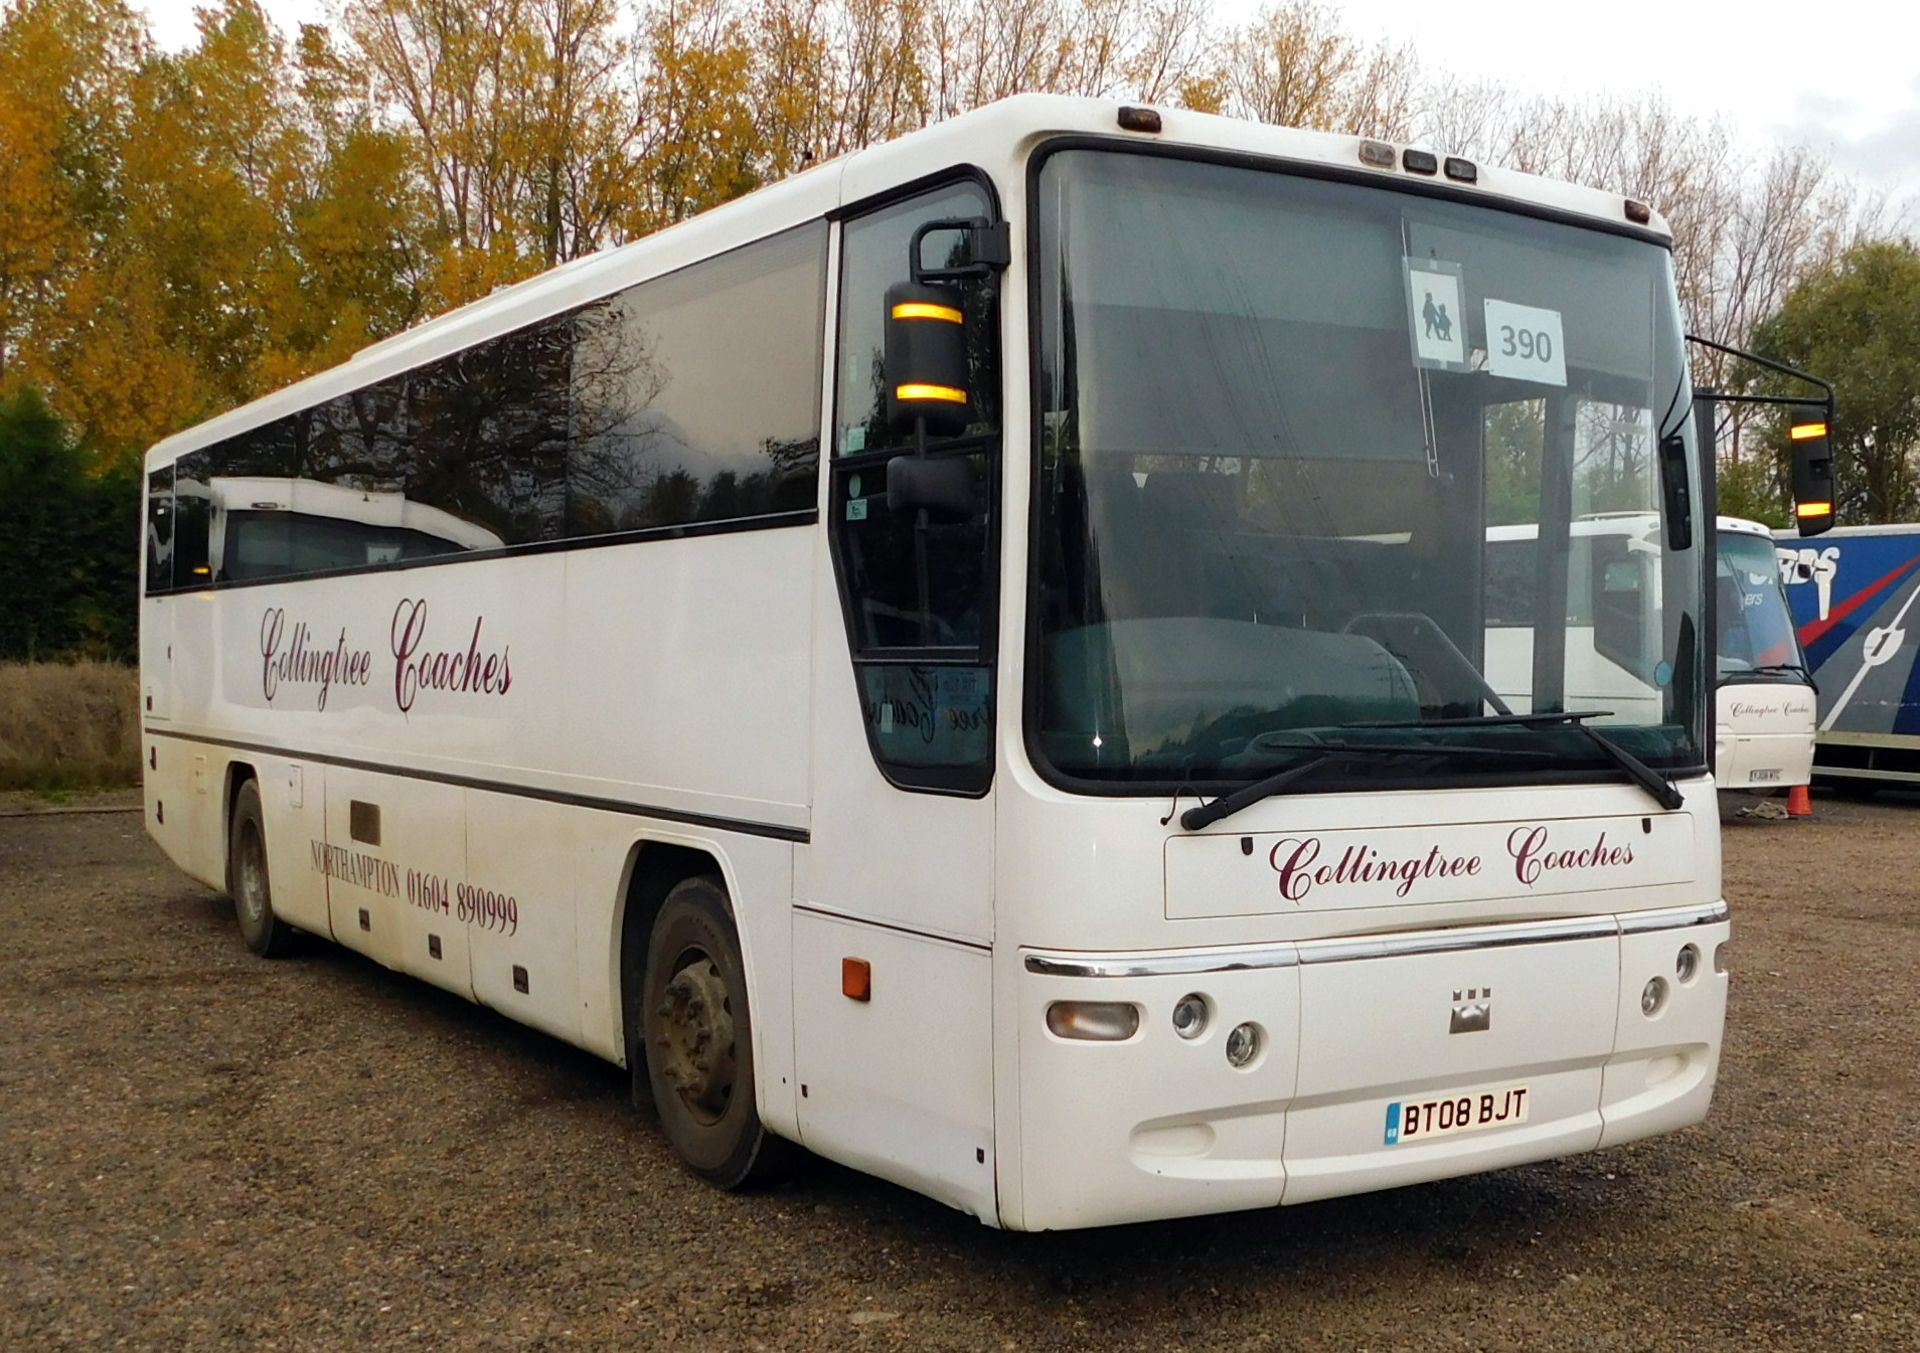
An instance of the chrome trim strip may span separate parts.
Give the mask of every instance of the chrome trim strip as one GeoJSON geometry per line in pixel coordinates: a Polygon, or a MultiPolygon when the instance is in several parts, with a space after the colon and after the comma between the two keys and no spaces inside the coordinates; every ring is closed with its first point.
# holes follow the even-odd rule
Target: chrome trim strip
{"type": "Polygon", "coordinates": [[[1286,968],[1298,963],[1295,946],[1288,944],[1255,949],[1178,951],[1128,955],[1120,954],[1083,955],[1060,953],[1027,953],[1024,962],[1028,972],[1052,976],[1100,978],[1187,975],[1286,968]]]}
{"type": "Polygon", "coordinates": [[[1717,903],[1700,906],[1634,913],[1622,913],[1617,919],[1621,935],[1649,933],[1657,931],[1723,923],[1730,920],[1730,909],[1723,898],[1717,903]]]}
{"type": "Polygon", "coordinates": [[[1302,964],[1317,964],[1590,939],[1617,936],[1618,932],[1613,916],[1596,916],[1469,927],[1455,929],[1303,941],[1298,946],[1302,964]]]}
{"type": "Polygon", "coordinates": [[[1605,938],[1722,923],[1731,919],[1725,900],[1713,904],[1618,915],[1567,918],[1368,936],[1340,937],[1245,949],[1218,949],[1125,954],[1026,953],[1025,970],[1040,975],[1083,978],[1181,976],[1284,968],[1296,966],[1605,938]]]}

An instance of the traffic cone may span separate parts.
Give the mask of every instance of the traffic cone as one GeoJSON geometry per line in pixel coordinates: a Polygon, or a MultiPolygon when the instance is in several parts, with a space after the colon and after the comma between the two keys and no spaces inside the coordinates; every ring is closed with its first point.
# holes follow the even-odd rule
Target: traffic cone
{"type": "Polygon", "coordinates": [[[1809,789],[1807,785],[1802,784],[1790,787],[1787,802],[1787,815],[1791,818],[1806,818],[1812,815],[1809,789]]]}

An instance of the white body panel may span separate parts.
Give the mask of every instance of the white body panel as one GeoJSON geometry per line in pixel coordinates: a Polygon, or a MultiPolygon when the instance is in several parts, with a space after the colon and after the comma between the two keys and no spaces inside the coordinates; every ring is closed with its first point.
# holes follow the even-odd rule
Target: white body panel
{"type": "MultiPolygon", "coordinates": [[[[824,524],[807,522],[174,594],[142,602],[149,830],[184,871],[222,888],[230,787],[244,774],[260,781],[276,909],[288,920],[624,1065],[622,935],[631,879],[666,851],[707,858],[731,899],[752,996],[757,1103],[771,1130],[1003,1225],[1031,1230],[1275,1205],[1539,1159],[1677,1127],[1703,1116],[1712,1087],[1727,980],[1710,962],[1727,933],[1710,784],[1685,784],[1686,808],[1663,816],[1625,783],[1291,796],[1258,804],[1199,840],[1163,823],[1165,801],[1067,794],[1032,768],[1021,726],[1028,532],[1001,531],[994,777],[979,797],[903,792],[871,755],[824,524]],[[1479,865],[1409,886],[1324,882],[1307,905],[1276,892],[1275,849],[1306,834],[1407,859],[1434,851],[1479,865]],[[1395,1147],[1380,1138],[1389,1102],[1522,1083],[1535,1095],[1525,1125],[1395,1147]],[[1046,1006],[1057,999],[1129,1000],[1141,1008],[1140,1033],[1121,1043],[1067,1042],[1048,1031],[1046,1006]],[[1639,993],[1689,942],[1708,958],[1655,1019],[1641,1015],[1639,993]],[[1453,989],[1493,987],[1490,1028],[1449,1034],[1453,989]],[[1173,1034],[1171,1003],[1202,990],[1216,1018],[1199,1040],[1173,1034]],[[1227,1028],[1244,1019],[1264,1030],[1263,1052],[1243,1070],[1221,1056],[1227,1028]],[[841,962],[872,964],[871,1001],[842,995],[841,962]],[[421,657],[462,655],[462,681],[419,681],[421,657]],[[336,654],[322,681],[298,654],[336,654]]],[[[1027,157],[1049,135],[1113,135],[1111,104],[1023,97],[813,171],[635,245],[584,259],[364,351],[351,362],[160,444],[150,467],[480,341],[953,167],[989,177],[1013,229],[1011,277],[1024,277],[1027,157]]],[[[1159,140],[1347,168],[1357,165],[1357,138],[1297,133],[1172,111],[1159,140]]],[[[1484,168],[1471,194],[1617,223],[1622,199],[1484,168]]],[[[1000,520],[1028,521],[1031,411],[1012,395],[1003,402],[1000,520]]],[[[1029,389],[1026,287],[1009,286],[1001,304],[1002,376],[1010,393],[1029,389]]],[[[1567,687],[1615,703],[1598,656],[1567,687]]],[[[821,435],[831,445],[833,340],[829,332],[821,435]]],[[[1503,634],[1489,638],[1520,671],[1531,659],[1503,634]]]]}
{"type": "Polygon", "coordinates": [[[1769,791],[1811,783],[1817,701],[1811,688],[1802,685],[1779,683],[1722,685],[1717,692],[1716,743],[1716,781],[1724,791],[1769,791]]]}

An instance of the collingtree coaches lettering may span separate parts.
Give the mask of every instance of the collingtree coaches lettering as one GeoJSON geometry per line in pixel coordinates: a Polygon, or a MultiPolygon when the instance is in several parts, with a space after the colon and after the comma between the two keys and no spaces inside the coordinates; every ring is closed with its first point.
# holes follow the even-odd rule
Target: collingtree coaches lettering
{"type": "Polygon", "coordinates": [[[285,609],[275,607],[264,612],[261,628],[262,688],[265,699],[271,705],[282,683],[319,686],[316,709],[325,710],[329,690],[336,680],[345,686],[367,685],[373,656],[369,650],[348,648],[344,625],[332,649],[318,649],[312,645],[309,628],[305,622],[296,622],[287,638],[285,609]]]}
{"type": "Polygon", "coordinates": [[[505,695],[511,684],[508,648],[495,653],[482,651],[479,644],[485,617],[476,616],[465,650],[423,650],[427,621],[426,600],[403,599],[396,608],[390,624],[391,647],[396,661],[394,688],[397,707],[403,712],[410,711],[421,689],[505,695]]]}
{"type": "MultiPolygon", "coordinates": [[[[503,696],[511,686],[509,648],[503,645],[497,652],[482,648],[484,616],[476,616],[464,648],[437,649],[426,646],[428,612],[425,600],[408,598],[400,600],[390,620],[390,646],[395,662],[393,689],[395,704],[402,713],[410,712],[423,690],[503,696]]],[[[326,710],[329,691],[335,685],[366,686],[371,683],[373,652],[349,645],[347,627],[342,626],[331,649],[316,647],[307,622],[294,622],[289,630],[285,609],[276,607],[264,611],[261,624],[262,692],[271,706],[285,684],[318,686],[315,709],[326,710]]]]}
{"type": "MultiPolygon", "coordinates": [[[[1281,838],[1268,853],[1268,864],[1276,872],[1279,891],[1288,901],[1302,903],[1314,888],[1390,883],[1396,897],[1405,898],[1424,880],[1480,876],[1485,861],[1479,853],[1449,854],[1436,844],[1422,854],[1393,858],[1368,845],[1347,845],[1332,861],[1322,864],[1323,844],[1319,836],[1281,838]]],[[[1610,843],[1604,831],[1582,847],[1566,847],[1556,843],[1545,825],[1514,827],[1505,842],[1515,879],[1531,889],[1546,872],[1616,868],[1634,863],[1631,845],[1610,843]]]]}
{"type": "Polygon", "coordinates": [[[1423,879],[1478,875],[1482,863],[1479,856],[1448,856],[1436,845],[1425,855],[1402,859],[1386,859],[1371,847],[1362,845],[1345,847],[1337,861],[1326,866],[1317,863],[1322,852],[1320,837],[1286,838],[1274,845],[1268,861],[1279,876],[1278,885],[1284,898],[1301,903],[1314,886],[1393,882],[1395,895],[1406,898],[1415,884],[1423,879]]]}
{"type": "Polygon", "coordinates": [[[1635,859],[1630,845],[1610,845],[1603,830],[1591,844],[1577,848],[1556,847],[1545,826],[1515,828],[1508,837],[1507,849],[1514,862],[1515,876],[1521,882],[1531,887],[1546,871],[1583,870],[1625,866],[1635,859]]]}

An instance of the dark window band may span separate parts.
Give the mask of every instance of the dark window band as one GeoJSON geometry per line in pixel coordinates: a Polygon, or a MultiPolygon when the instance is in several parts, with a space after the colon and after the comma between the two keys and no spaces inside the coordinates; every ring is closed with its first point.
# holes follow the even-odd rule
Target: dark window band
{"type": "Polygon", "coordinates": [[[652,528],[478,551],[470,551],[404,560],[382,566],[341,568],[287,577],[230,580],[211,584],[148,588],[149,596],[199,593],[282,583],[364,575],[373,572],[389,572],[606,547],[816,525],[820,516],[817,506],[801,510],[721,521],[652,528]]]}

